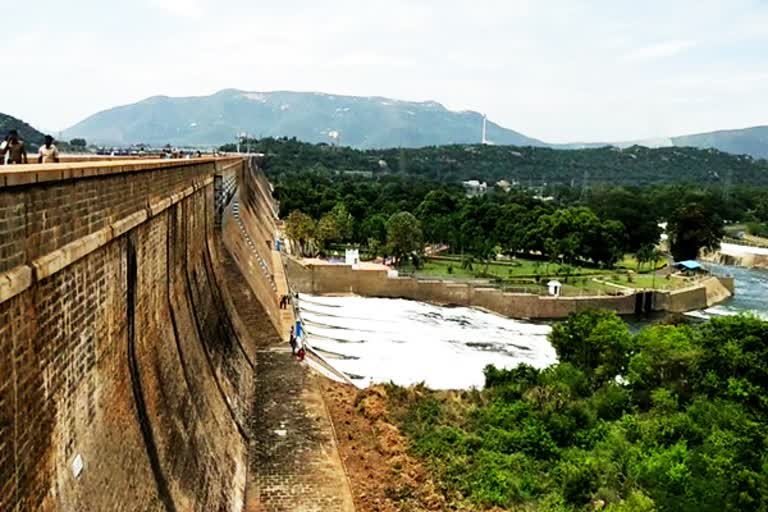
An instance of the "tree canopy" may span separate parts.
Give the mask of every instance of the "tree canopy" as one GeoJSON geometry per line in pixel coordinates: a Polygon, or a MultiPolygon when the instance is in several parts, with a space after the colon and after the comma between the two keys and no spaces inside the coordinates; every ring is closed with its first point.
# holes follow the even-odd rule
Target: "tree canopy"
{"type": "Polygon", "coordinates": [[[600,510],[611,511],[705,512],[768,511],[768,323],[750,316],[718,318],[696,325],[655,325],[633,335],[614,313],[583,312],[554,327],[551,338],[561,362],[542,371],[523,364],[514,369],[485,368],[486,386],[481,392],[432,392],[422,387],[406,390],[391,386],[388,393],[394,416],[411,441],[414,453],[425,461],[456,508],[575,512],[600,510]]]}

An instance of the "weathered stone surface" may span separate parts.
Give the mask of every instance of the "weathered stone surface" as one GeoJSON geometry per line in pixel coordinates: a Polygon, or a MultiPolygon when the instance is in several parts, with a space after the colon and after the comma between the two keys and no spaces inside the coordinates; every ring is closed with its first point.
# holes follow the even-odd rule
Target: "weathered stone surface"
{"type": "Polygon", "coordinates": [[[280,263],[269,250],[275,231],[274,207],[265,177],[240,159],[189,161],[94,162],[28,166],[0,174],[0,511],[101,510],[135,511],[241,510],[255,499],[262,501],[259,510],[350,510],[351,500],[333,440],[332,428],[312,378],[286,354],[276,329],[286,329],[278,311],[273,266],[280,263]],[[214,174],[224,172],[229,190],[218,194],[219,201],[232,201],[236,190],[244,207],[241,219],[218,215],[235,258],[222,248],[221,234],[214,231],[215,212],[223,213],[214,196],[214,174]],[[272,426],[287,418],[297,430],[289,443],[274,447],[272,426]]]}
{"type": "Polygon", "coordinates": [[[178,165],[116,165],[105,163],[74,169],[51,170],[28,166],[28,170],[2,175],[4,187],[0,191],[0,447],[0,510],[240,510],[244,502],[248,440],[245,429],[253,382],[252,367],[240,348],[213,275],[209,245],[212,235],[213,162],[178,165]],[[150,204],[161,206],[150,219],[150,204]]]}

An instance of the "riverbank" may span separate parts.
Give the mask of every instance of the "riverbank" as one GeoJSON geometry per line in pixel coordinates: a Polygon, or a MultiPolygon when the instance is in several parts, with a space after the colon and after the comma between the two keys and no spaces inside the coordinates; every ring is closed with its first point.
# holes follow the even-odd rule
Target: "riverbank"
{"type": "Polygon", "coordinates": [[[351,386],[324,379],[322,387],[324,397],[337,434],[340,454],[350,481],[356,512],[397,512],[405,510],[416,512],[448,510],[446,500],[428,471],[420,461],[410,454],[409,441],[390,417],[387,395],[385,386],[378,386],[361,391],[351,386]]]}

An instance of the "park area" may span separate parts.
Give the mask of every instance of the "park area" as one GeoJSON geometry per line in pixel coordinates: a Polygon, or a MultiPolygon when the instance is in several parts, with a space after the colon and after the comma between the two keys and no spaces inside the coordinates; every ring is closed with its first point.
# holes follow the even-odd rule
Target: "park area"
{"type": "Polygon", "coordinates": [[[690,285],[693,279],[670,275],[666,260],[660,259],[654,263],[646,262],[639,265],[633,255],[627,255],[613,268],[602,268],[591,266],[568,265],[527,258],[515,258],[485,262],[468,259],[459,255],[442,256],[426,258],[418,269],[409,264],[399,269],[402,275],[411,275],[421,278],[440,279],[458,281],[480,281],[509,291],[542,294],[547,294],[547,283],[551,280],[560,281],[563,285],[562,294],[566,296],[597,295],[619,295],[630,289],[658,289],[662,290],[680,288],[690,285]]]}

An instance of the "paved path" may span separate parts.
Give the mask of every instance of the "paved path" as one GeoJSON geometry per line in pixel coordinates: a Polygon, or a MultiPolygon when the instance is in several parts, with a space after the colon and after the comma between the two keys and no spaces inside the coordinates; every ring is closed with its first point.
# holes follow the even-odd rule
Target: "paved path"
{"type": "Polygon", "coordinates": [[[337,449],[330,420],[320,390],[318,379],[307,367],[296,362],[288,349],[283,352],[265,351],[257,355],[257,384],[251,426],[253,436],[249,464],[250,475],[247,491],[247,511],[341,512],[354,511],[349,487],[337,449]]]}
{"type": "Polygon", "coordinates": [[[321,393],[320,377],[313,373],[306,364],[300,364],[292,356],[287,342],[281,341],[253,294],[243,292],[241,287],[245,286],[233,260],[225,254],[225,267],[227,283],[240,317],[259,348],[255,358],[257,362],[253,405],[249,425],[251,439],[245,512],[355,512],[350,487],[338,451],[330,418],[321,393]]]}

